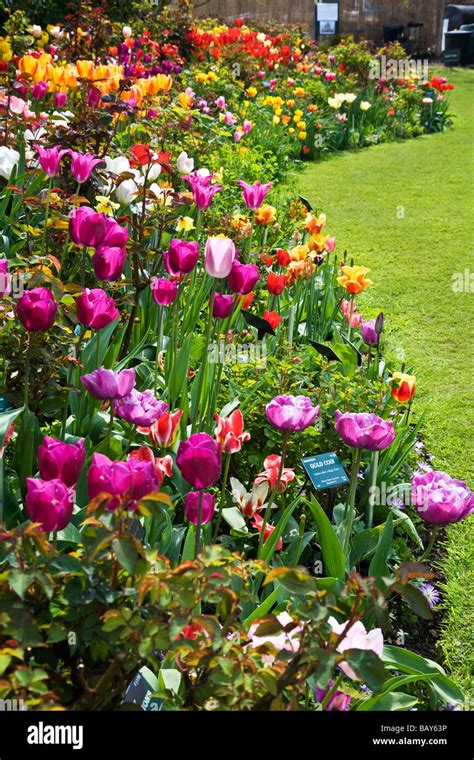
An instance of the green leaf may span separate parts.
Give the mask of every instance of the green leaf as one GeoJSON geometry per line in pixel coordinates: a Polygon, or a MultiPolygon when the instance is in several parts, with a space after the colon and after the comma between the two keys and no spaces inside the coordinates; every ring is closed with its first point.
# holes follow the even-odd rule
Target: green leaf
{"type": "Polygon", "coordinates": [[[315,581],[304,567],[289,568],[287,567],[278,567],[271,570],[266,577],[263,585],[267,585],[272,582],[276,581],[282,586],[289,591],[296,594],[306,594],[315,590],[315,581]]]}
{"type": "Polygon", "coordinates": [[[138,557],[138,553],[133,538],[121,537],[112,540],[112,548],[116,555],[118,560],[122,566],[130,575],[134,574],[138,557]]]}
{"type": "Polygon", "coordinates": [[[23,405],[21,408],[7,411],[0,413],[0,448],[2,448],[6,434],[11,425],[20,414],[24,411],[25,407],[23,405]]]}
{"type": "Polygon", "coordinates": [[[11,570],[8,577],[10,588],[22,599],[24,599],[25,594],[30,585],[34,582],[35,578],[34,573],[26,573],[19,570],[11,570]]]}
{"type": "Polygon", "coordinates": [[[361,702],[356,709],[360,711],[403,711],[418,704],[418,698],[402,692],[390,692],[375,696],[361,702]]]}
{"type": "Polygon", "coordinates": [[[382,688],[387,677],[387,672],[384,667],[382,660],[371,650],[352,649],[344,651],[343,656],[345,661],[371,690],[379,692],[382,688]]]}
{"type": "Polygon", "coordinates": [[[405,649],[391,645],[385,645],[382,656],[382,660],[387,666],[409,674],[425,674],[431,676],[429,683],[440,697],[446,702],[461,703],[464,701],[464,694],[456,685],[445,673],[442,667],[437,663],[405,649]]]}
{"type": "Polygon", "coordinates": [[[420,617],[425,620],[431,620],[433,617],[431,609],[426,598],[421,591],[410,583],[399,583],[397,582],[391,586],[392,590],[400,594],[414,612],[420,617]]]}
{"type": "Polygon", "coordinates": [[[346,572],[344,555],[340,544],[333,527],[329,519],[320,505],[312,495],[308,506],[317,526],[318,537],[323,557],[324,568],[327,575],[344,581],[346,572]]]}
{"type": "Polygon", "coordinates": [[[390,573],[387,563],[388,556],[392,545],[393,535],[393,516],[390,514],[387,519],[375,553],[370,563],[368,574],[377,578],[381,578],[390,574],[390,573]]]}

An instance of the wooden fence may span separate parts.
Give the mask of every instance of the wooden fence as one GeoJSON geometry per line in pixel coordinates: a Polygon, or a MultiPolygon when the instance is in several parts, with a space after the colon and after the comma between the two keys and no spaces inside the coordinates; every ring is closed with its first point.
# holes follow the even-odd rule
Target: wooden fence
{"type": "MultiPolygon", "coordinates": [[[[424,52],[438,53],[440,48],[442,21],[446,0],[340,0],[340,33],[345,34],[353,34],[356,39],[366,38],[379,42],[383,42],[383,25],[388,24],[418,22],[424,24],[419,30],[420,41],[419,46],[424,52]]],[[[314,36],[314,0],[196,0],[196,15],[216,17],[228,22],[238,17],[244,18],[261,18],[272,19],[291,24],[304,24],[310,34],[314,36]]],[[[461,5],[471,4],[473,0],[462,0],[455,3],[461,5]]]]}

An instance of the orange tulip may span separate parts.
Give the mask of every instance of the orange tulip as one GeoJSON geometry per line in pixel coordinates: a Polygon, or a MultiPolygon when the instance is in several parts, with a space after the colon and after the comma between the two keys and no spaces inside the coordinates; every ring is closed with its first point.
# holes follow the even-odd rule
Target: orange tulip
{"type": "Polygon", "coordinates": [[[78,60],[76,63],[76,67],[78,74],[81,78],[92,79],[94,72],[94,65],[93,61],[82,60],[78,60]]]}
{"type": "Polygon", "coordinates": [[[410,401],[414,395],[416,387],[416,378],[417,377],[400,372],[395,372],[391,379],[393,384],[391,390],[392,397],[399,403],[405,403],[410,401]]]}
{"type": "Polygon", "coordinates": [[[365,267],[354,265],[356,266],[343,266],[342,269],[343,275],[337,278],[337,282],[350,294],[356,294],[361,292],[372,284],[371,280],[365,277],[370,270],[365,267]]]}

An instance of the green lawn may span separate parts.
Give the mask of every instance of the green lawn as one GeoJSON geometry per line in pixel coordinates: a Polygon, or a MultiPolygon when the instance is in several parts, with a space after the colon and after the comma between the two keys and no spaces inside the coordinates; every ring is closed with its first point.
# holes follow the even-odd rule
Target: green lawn
{"type": "MultiPolygon", "coordinates": [[[[432,466],[472,482],[474,407],[473,399],[474,269],[472,265],[474,217],[472,182],[474,175],[474,70],[445,70],[457,89],[449,93],[454,126],[446,132],[397,143],[381,145],[357,152],[340,154],[308,166],[298,178],[300,192],[328,216],[328,231],[337,237],[337,250],[342,253],[346,248],[356,263],[370,267],[374,284],[358,301],[358,310],[370,317],[383,308],[386,320],[386,338],[390,354],[413,370],[418,380],[416,399],[418,412],[426,407],[424,437],[428,450],[436,456],[432,466]],[[471,267],[473,288],[460,292],[453,292],[453,277],[471,267]]],[[[474,557],[471,525],[452,526],[448,531],[442,570],[448,579],[443,598],[446,609],[445,628],[441,644],[448,667],[464,686],[468,687],[473,647],[474,557]]]]}

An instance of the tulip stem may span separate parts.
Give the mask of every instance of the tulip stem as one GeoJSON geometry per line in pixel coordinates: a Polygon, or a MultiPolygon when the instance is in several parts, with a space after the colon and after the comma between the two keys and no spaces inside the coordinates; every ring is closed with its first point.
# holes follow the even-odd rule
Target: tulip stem
{"type": "Polygon", "coordinates": [[[45,213],[44,224],[43,236],[42,247],[42,252],[43,256],[47,255],[48,236],[47,234],[48,230],[48,226],[50,207],[50,200],[52,184],[52,177],[50,177],[47,188],[47,200],[45,213]]]}
{"type": "Polygon", "coordinates": [[[286,455],[289,438],[289,431],[285,430],[283,434],[282,450],[279,469],[277,478],[269,497],[265,511],[258,545],[257,558],[260,558],[264,543],[265,531],[271,511],[273,499],[276,493],[277,493],[284,467],[284,463],[286,455]]]}
{"type": "Polygon", "coordinates": [[[32,334],[28,334],[28,345],[26,355],[25,367],[24,388],[24,397],[23,402],[25,407],[28,407],[29,399],[29,383],[31,364],[31,355],[33,342],[33,338],[32,334]]]}
{"type": "Polygon", "coordinates": [[[355,296],[351,295],[350,303],[349,324],[348,328],[347,339],[350,340],[351,336],[352,325],[352,321],[354,306],[354,297],[355,296]]]}
{"type": "Polygon", "coordinates": [[[328,690],[325,695],[321,703],[321,710],[325,710],[331,698],[336,691],[343,677],[341,672],[334,681],[332,686],[328,690]]]}
{"type": "Polygon", "coordinates": [[[223,474],[222,485],[219,504],[219,508],[214,534],[213,539],[214,543],[216,543],[221,522],[222,516],[222,512],[225,500],[225,495],[229,471],[231,455],[232,454],[228,453],[226,455],[223,474]]]}
{"type": "Polygon", "coordinates": [[[344,555],[347,557],[353,522],[355,509],[355,500],[358,475],[362,454],[362,449],[357,448],[354,455],[348,497],[346,504],[344,515],[344,527],[343,550],[344,555]]]}
{"type": "Polygon", "coordinates": [[[196,527],[195,544],[195,551],[194,558],[196,559],[200,551],[201,547],[201,537],[202,519],[203,501],[204,493],[203,489],[199,489],[198,514],[198,519],[196,527]]]}
{"type": "Polygon", "coordinates": [[[158,376],[159,362],[159,358],[161,350],[162,337],[163,327],[163,313],[164,309],[162,306],[158,306],[158,314],[157,337],[157,343],[156,356],[154,378],[154,394],[156,397],[158,376]]]}
{"type": "Polygon", "coordinates": [[[196,423],[199,416],[199,421],[202,421],[201,406],[201,399],[204,380],[204,375],[206,371],[208,363],[209,343],[213,314],[213,305],[216,286],[216,280],[214,279],[212,284],[209,301],[209,310],[205,336],[204,353],[198,377],[198,386],[196,396],[196,408],[193,410],[192,433],[196,432],[196,423]]]}
{"type": "Polygon", "coordinates": [[[375,493],[380,452],[375,450],[373,453],[372,462],[371,479],[366,514],[366,528],[368,529],[372,528],[375,499],[375,493]]]}
{"type": "Polygon", "coordinates": [[[107,450],[109,450],[110,446],[110,442],[113,428],[114,420],[114,402],[112,399],[110,402],[110,417],[107,435],[107,450]]]}
{"type": "Polygon", "coordinates": [[[434,525],[429,542],[426,549],[422,555],[418,560],[419,563],[425,561],[430,554],[432,550],[437,536],[439,531],[439,525],[434,525]]]}

